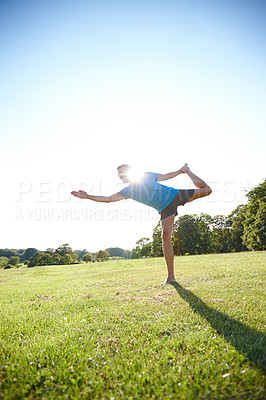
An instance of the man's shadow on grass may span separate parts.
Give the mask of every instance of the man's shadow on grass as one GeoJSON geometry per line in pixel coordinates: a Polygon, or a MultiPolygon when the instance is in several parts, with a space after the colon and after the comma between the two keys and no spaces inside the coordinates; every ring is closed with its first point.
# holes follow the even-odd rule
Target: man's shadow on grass
{"type": "Polygon", "coordinates": [[[234,319],[222,312],[215,310],[207,305],[198,297],[190,291],[184,288],[179,283],[170,283],[176,290],[179,295],[189,304],[193,311],[206,319],[217,332],[217,333],[225,338],[227,342],[233,345],[237,351],[245,356],[250,361],[256,365],[264,373],[266,372],[265,359],[265,354],[262,353],[265,351],[266,344],[265,335],[261,332],[259,332],[234,319]]]}

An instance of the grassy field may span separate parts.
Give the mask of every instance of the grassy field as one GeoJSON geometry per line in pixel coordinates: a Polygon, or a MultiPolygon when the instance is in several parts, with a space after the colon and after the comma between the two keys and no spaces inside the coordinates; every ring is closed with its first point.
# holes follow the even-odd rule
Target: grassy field
{"type": "Polygon", "coordinates": [[[262,353],[265,349],[264,320],[265,311],[263,277],[265,270],[266,252],[248,252],[244,253],[177,257],[175,261],[178,284],[160,286],[167,273],[163,258],[138,260],[125,260],[70,266],[56,266],[0,270],[1,321],[0,336],[0,399],[196,399],[265,399],[265,358],[262,353]]]}

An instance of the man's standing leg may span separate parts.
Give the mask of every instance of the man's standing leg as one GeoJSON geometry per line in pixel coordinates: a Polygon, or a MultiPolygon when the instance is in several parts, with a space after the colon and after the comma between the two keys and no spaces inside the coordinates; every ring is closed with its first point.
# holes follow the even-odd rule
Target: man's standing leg
{"type": "MultiPolygon", "coordinates": [[[[166,261],[168,272],[168,276],[164,283],[168,283],[175,282],[174,271],[174,256],[172,244],[172,233],[174,222],[175,215],[173,214],[166,218],[161,221],[162,229],[162,241],[164,256],[166,261]]],[[[192,196],[187,202],[190,202],[199,198],[207,196],[211,194],[212,192],[211,188],[200,178],[191,172],[187,164],[181,169],[183,173],[187,173],[187,174],[191,179],[194,184],[197,188],[192,196]]]]}
{"type": "Polygon", "coordinates": [[[161,221],[162,231],[162,243],[163,251],[167,266],[168,272],[168,276],[164,283],[165,284],[173,282],[175,282],[174,269],[174,256],[172,244],[172,233],[174,222],[175,215],[173,214],[166,218],[161,221]]]}

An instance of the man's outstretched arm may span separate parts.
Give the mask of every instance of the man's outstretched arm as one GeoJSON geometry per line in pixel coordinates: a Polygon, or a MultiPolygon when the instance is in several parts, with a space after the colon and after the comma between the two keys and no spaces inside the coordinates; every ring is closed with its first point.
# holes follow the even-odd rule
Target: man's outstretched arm
{"type": "Polygon", "coordinates": [[[85,191],[80,190],[78,191],[72,191],[71,194],[76,197],[83,199],[87,199],[92,200],[98,202],[103,202],[108,203],[118,201],[125,199],[125,197],[124,197],[118,193],[116,193],[110,196],[100,196],[90,195],[85,192],[85,191]]]}
{"type": "Polygon", "coordinates": [[[185,173],[187,168],[187,164],[183,164],[185,165],[177,171],[168,173],[166,174],[158,174],[158,181],[161,181],[171,179],[181,174],[181,173],[185,173]]]}

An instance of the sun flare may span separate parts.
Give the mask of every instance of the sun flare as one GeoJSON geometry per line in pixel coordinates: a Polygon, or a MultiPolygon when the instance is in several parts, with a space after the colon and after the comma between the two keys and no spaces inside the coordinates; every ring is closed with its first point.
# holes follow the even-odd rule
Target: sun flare
{"type": "Polygon", "coordinates": [[[128,172],[128,178],[131,183],[136,183],[140,182],[143,177],[144,173],[140,170],[135,168],[130,168],[130,170],[128,172]]]}

